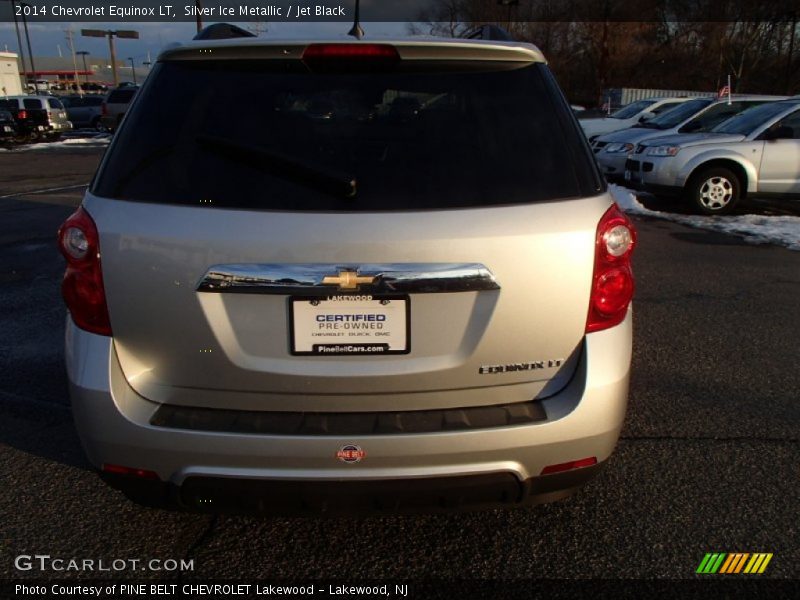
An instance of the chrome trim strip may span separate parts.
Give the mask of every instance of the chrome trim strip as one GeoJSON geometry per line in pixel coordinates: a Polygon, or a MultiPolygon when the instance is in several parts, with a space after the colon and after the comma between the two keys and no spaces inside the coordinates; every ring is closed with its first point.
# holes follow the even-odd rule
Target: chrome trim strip
{"type": "Polygon", "coordinates": [[[433,293],[496,290],[500,288],[493,275],[484,265],[477,263],[396,263],[351,265],[311,263],[307,264],[226,264],[211,266],[197,286],[198,292],[297,295],[317,295],[334,292],[389,293],[433,293]],[[348,273],[355,273],[360,283],[352,284],[355,278],[344,276],[348,273]],[[364,283],[369,277],[373,278],[371,283],[364,283]]]}

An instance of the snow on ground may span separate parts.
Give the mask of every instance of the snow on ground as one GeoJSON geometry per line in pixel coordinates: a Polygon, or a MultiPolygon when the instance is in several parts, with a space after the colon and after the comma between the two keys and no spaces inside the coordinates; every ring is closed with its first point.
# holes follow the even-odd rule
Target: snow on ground
{"type": "Polygon", "coordinates": [[[791,250],[800,251],[800,217],[790,216],[741,215],[727,216],[704,216],[684,215],[650,210],[640,203],[633,191],[610,183],[609,188],[617,203],[626,213],[644,215],[672,221],[692,227],[742,236],[747,242],[755,244],[775,244],[785,246],[791,250]]]}
{"type": "Polygon", "coordinates": [[[15,149],[15,151],[33,151],[59,149],[76,147],[99,147],[108,145],[111,139],[111,135],[99,135],[92,137],[82,137],[68,138],[53,142],[38,143],[25,145],[15,149]]]}

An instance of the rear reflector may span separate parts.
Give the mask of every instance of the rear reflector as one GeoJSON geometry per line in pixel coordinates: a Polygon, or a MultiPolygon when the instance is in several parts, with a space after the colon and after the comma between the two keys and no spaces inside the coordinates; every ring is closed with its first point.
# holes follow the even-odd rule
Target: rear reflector
{"type": "Polygon", "coordinates": [[[370,58],[376,58],[398,60],[399,56],[395,47],[387,44],[337,43],[339,44],[312,44],[307,47],[303,54],[303,60],[313,59],[370,58]]]}
{"type": "Polygon", "coordinates": [[[547,475],[592,466],[597,464],[597,460],[596,457],[588,457],[583,459],[557,464],[547,466],[542,470],[541,475],[547,475]]]}
{"type": "Polygon", "coordinates": [[[152,480],[160,480],[159,476],[153,471],[106,463],[102,465],[102,471],[113,474],[152,480]]]}

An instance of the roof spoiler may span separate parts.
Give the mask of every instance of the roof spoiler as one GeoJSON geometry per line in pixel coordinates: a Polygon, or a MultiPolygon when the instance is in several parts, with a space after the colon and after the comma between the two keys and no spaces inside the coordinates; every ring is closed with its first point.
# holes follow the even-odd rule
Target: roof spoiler
{"type": "Polygon", "coordinates": [[[226,23],[215,23],[204,28],[194,36],[193,40],[210,40],[235,38],[256,37],[253,33],[234,25],[226,23]]]}
{"type": "Polygon", "coordinates": [[[469,39],[504,41],[515,41],[514,37],[505,29],[497,25],[489,24],[485,24],[469,30],[463,35],[464,38],[469,39]]]}

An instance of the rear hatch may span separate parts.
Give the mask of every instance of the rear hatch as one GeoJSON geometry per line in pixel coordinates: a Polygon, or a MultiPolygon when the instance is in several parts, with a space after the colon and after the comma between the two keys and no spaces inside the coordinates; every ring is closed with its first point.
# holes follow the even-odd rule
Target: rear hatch
{"type": "Polygon", "coordinates": [[[152,72],[111,146],[85,204],[100,230],[103,272],[117,357],[132,388],[153,401],[196,406],[270,410],[399,410],[499,404],[553,394],[569,382],[579,357],[588,307],[597,223],[609,205],[577,123],[538,53],[526,49],[470,44],[397,44],[393,46],[359,45],[371,52],[272,45],[215,49],[213,59],[198,59],[197,49],[167,53],[152,72]]]}
{"type": "Polygon", "coordinates": [[[46,112],[48,120],[48,124],[53,125],[58,125],[62,127],[68,123],[68,117],[66,109],[60,100],[56,98],[47,98],[43,101],[47,104],[46,112]]]}

